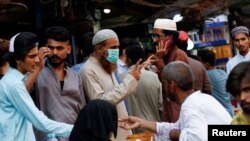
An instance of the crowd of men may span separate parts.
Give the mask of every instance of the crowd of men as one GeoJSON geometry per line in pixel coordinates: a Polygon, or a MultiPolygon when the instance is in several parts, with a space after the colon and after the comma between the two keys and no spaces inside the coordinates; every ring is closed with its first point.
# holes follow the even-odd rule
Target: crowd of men
{"type": "Polygon", "coordinates": [[[250,124],[250,74],[249,29],[244,26],[236,26],[231,32],[233,42],[239,53],[229,60],[226,65],[226,72],[216,68],[215,53],[209,50],[200,50],[197,61],[186,53],[189,37],[184,31],[178,31],[175,21],[168,19],[156,19],[154,23],[152,37],[153,43],[153,53],[148,57],[144,48],[137,40],[129,38],[119,39],[117,34],[112,29],[102,29],[94,33],[88,33],[84,35],[84,43],[78,44],[80,53],[85,54],[80,63],[72,67],[66,60],[71,52],[70,31],[64,27],[60,26],[48,27],[45,32],[46,43],[39,46],[37,34],[29,32],[20,32],[13,36],[5,46],[1,45],[0,76],[0,136],[2,141],[46,141],[47,133],[55,133],[59,141],[75,141],[108,140],[125,141],[128,136],[134,133],[140,133],[149,130],[155,133],[157,141],[176,140],[198,140],[203,141],[207,140],[208,125],[213,124],[229,125],[234,124],[250,124]],[[240,111],[235,112],[231,102],[232,98],[238,100],[240,111]]]}

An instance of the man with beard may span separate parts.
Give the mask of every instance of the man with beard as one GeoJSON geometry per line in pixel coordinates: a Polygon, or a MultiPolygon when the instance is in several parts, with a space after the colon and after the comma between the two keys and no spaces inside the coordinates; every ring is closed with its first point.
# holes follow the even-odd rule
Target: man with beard
{"type": "MultiPolygon", "coordinates": [[[[65,28],[60,26],[54,26],[47,29],[45,34],[47,40],[46,45],[51,51],[47,58],[44,68],[41,71],[38,77],[36,82],[36,86],[37,106],[43,111],[45,115],[54,120],[67,123],[74,124],[79,113],[81,108],[85,105],[85,99],[81,84],[79,80],[78,75],[67,65],[66,60],[67,56],[71,51],[70,39],[70,35],[69,31],[65,28]]],[[[38,133],[36,137],[38,141],[42,141],[46,140],[46,135],[42,134],[43,133],[38,133]]],[[[68,141],[68,138],[59,138],[59,141],[68,141]]]]}
{"type": "Polygon", "coordinates": [[[0,81],[0,116],[1,114],[0,123],[0,141],[36,141],[35,136],[33,131],[32,126],[38,130],[48,133],[54,132],[57,136],[61,136],[66,137],[70,135],[73,125],[58,122],[51,120],[40,111],[38,110],[33,101],[25,86],[25,82],[27,77],[26,73],[33,73],[38,70],[36,70],[39,62],[37,36],[30,32],[21,32],[12,37],[10,41],[10,45],[8,55],[8,59],[10,67],[0,81]]]}
{"type": "Polygon", "coordinates": [[[242,62],[235,66],[229,74],[226,85],[226,90],[232,94],[240,104],[242,110],[241,110],[233,117],[232,124],[237,125],[250,125],[250,90],[250,62],[242,62]]]}
{"type": "Polygon", "coordinates": [[[250,55],[249,46],[250,42],[249,35],[249,29],[247,27],[243,26],[239,26],[232,29],[231,33],[233,40],[233,42],[236,47],[238,51],[238,53],[231,59],[227,62],[226,67],[227,74],[229,74],[232,69],[238,64],[243,61],[250,61],[250,55]]]}
{"type": "Polygon", "coordinates": [[[178,103],[181,107],[180,116],[178,121],[174,123],[165,122],[159,123],[161,122],[148,121],[136,117],[130,116],[127,118],[123,118],[119,120],[119,126],[125,129],[131,129],[139,127],[148,129],[156,133],[156,140],[159,141],[175,140],[188,141],[203,141],[208,140],[208,125],[213,124],[230,124],[232,118],[222,105],[215,99],[210,95],[201,93],[200,91],[194,91],[193,86],[194,81],[194,77],[189,65],[183,62],[179,61],[174,61],[165,66],[162,72],[161,78],[163,83],[164,88],[169,94],[169,99],[178,103]]]}
{"type": "MultiPolygon", "coordinates": [[[[117,34],[113,30],[107,29],[102,29],[95,34],[92,40],[92,44],[94,48],[94,51],[86,62],[81,68],[79,75],[82,81],[84,92],[86,93],[88,100],[98,99],[102,99],[107,101],[115,105],[116,105],[118,113],[118,117],[128,116],[126,108],[124,103],[124,99],[135,91],[138,86],[138,81],[140,78],[140,70],[144,65],[139,63],[142,61],[140,59],[135,66],[135,68],[130,71],[123,79],[119,84],[114,73],[116,69],[116,63],[119,58],[119,50],[118,48],[119,44],[119,40],[117,34]]],[[[126,141],[127,136],[132,134],[131,130],[126,130],[119,128],[118,129],[116,141],[126,141]]]]}
{"type": "MultiPolygon", "coordinates": [[[[184,42],[186,44],[185,48],[187,48],[187,43],[188,37],[187,33],[185,39],[179,39],[184,37],[180,36],[179,32],[177,30],[176,22],[172,20],[168,19],[156,19],[154,23],[153,32],[153,41],[156,45],[156,64],[159,76],[161,75],[161,71],[165,65],[166,65],[171,62],[176,61],[181,61],[186,63],[189,64],[195,77],[194,78],[194,90],[202,90],[200,91],[206,93],[210,94],[211,92],[211,86],[208,79],[205,68],[203,66],[200,62],[189,57],[187,55],[182,49],[180,49],[184,42]]],[[[165,92],[162,92],[164,93],[163,98],[163,118],[162,116],[163,121],[170,122],[176,122],[178,119],[180,111],[180,106],[175,103],[168,100],[166,96],[169,93],[165,92]]]]}

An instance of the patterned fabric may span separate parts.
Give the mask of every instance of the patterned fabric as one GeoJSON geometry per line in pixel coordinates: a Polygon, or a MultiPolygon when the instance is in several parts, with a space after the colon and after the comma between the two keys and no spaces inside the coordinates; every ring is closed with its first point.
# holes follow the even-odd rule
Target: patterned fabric
{"type": "Polygon", "coordinates": [[[249,29],[247,27],[243,26],[237,26],[239,27],[234,27],[236,28],[232,29],[231,33],[233,37],[234,36],[239,33],[244,33],[248,35],[249,35],[249,29]]]}

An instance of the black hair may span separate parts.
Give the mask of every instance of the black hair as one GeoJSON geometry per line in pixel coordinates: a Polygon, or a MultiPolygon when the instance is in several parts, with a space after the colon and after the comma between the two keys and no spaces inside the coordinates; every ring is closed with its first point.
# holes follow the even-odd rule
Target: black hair
{"type": "Polygon", "coordinates": [[[37,35],[31,32],[20,32],[15,38],[13,42],[14,44],[13,43],[14,48],[14,52],[9,52],[8,56],[9,60],[9,63],[11,67],[15,68],[17,67],[16,60],[19,60],[24,61],[24,60],[30,51],[31,50],[36,47],[38,46],[37,39],[37,35]]]}
{"type": "Polygon", "coordinates": [[[70,41],[70,34],[69,30],[64,27],[60,26],[54,26],[47,28],[45,32],[46,38],[49,39],[53,39],[57,41],[64,41],[62,42],[70,41]]]}
{"type": "Polygon", "coordinates": [[[137,45],[131,45],[133,46],[129,46],[125,49],[125,53],[127,57],[128,60],[129,58],[131,62],[130,62],[131,64],[129,65],[133,65],[136,64],[139,59],[143,59],[144,61],[145,57],[145,52],[143,48],[141,46],[137,45]]]}
{"type": "Polygon", "coordinates": [[[201,62],[202,60],[202,62],[210,64],[211,66],[215,66],[216,65],[216,61],[215,54],[213,51],[206,49],[201,49],[203,50],[198,50],[198,55],[200,59],[201,62]]]}
{"type": "Polygon", "coordinates": [[[110,137],[109,136],[111,132],[113,132],[115,137],[116,137],[117,133],[118,122],[118,118],[116,106],[106,101],[99,99],[95,99],[86,104],[81,110],[77,118],[72,131],[69,138],[69,141],[109,141],[110,137]]]}
{"type": "Polygon", "coordinates": [[[231,93],[234,96],[240,95],[241,93],[240,88],[240,84],[242,79],[248,77],[246,78],[250,78],[250,62],[242,62],[238,64],[231,70],[231,72],[229,74],[226,84],[226,88],[227,92],[231,93]]]}
{"type": "Polygon", "coordinates": [[[9,57],[8,61],[9,59],[9,65],[14,68],[17,68],[16,60],[19,60],[24,61],[26,56],[27,56],[30,51],[30,50],[34,48],[30,48],[30,49],[21,51],[22,52],[14,53],[9,53],[8,59],[9,57]]]}
{"type": "Polygon", "coordinates": [[[2,39],[0,39],[1,40],[0,43],[0,67],[3,66],[7,61],[8,63],[8,55],[9,45],[9,41],[2,39]]]}
{"type": "Polygon", "coordinates": [[[77,47],[80,49],[78,50],[82,53],[79,53],[78,60],[82,60],[81,61],[85,59],[83,58],[89,57],[92,52],[93,54],[94,49],[92,45],[92,41],[94,34],[93,32],[86,32],[86,33],[79,37],[77,43],[77,47]]]}
{"type": "Polygon", "coordinates": [[[0,67],[2,67],[7,61],[8,63],[8,53],[6,53],[0,56],[0,67]]]}
{"type": "Polygon", "coordinates": [[[129,46],[135,45],[139,45],[140,46],[139,42],[134,39],[130,38],[124,38],[120,40],[119,51],[119,56],[121,56],[123,52],[123,50],[127,48],[129,46]]]}

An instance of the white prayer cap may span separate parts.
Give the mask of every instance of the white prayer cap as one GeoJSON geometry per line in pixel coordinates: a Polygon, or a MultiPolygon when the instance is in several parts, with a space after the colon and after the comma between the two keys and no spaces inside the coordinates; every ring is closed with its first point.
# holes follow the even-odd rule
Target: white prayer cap
{"type": "Polygon", "coordinates": [[[112,30],[110,29],[103,29],[99,31],[94,35],[94,36],[92,40],[92,45],[96,45],[106,40],[113,38],[118,38],[117,34],[112,30]]]}
{"type": "Polygon", "coordinates": [[[177,29],[176,22],[170,19],[156,19],[154,23],[154,27],[152,28],[165,29],[163,30],[177,31],[177,29]]]}
{"type": "Polygon", "coordinates": [[[22,52],[23,51],[28,50],[32,48],[38,47],[37,37],[34,33],[28,32],[21,32],[15,35],[10,39],[9,52],[16,53],[22,52]]]}

